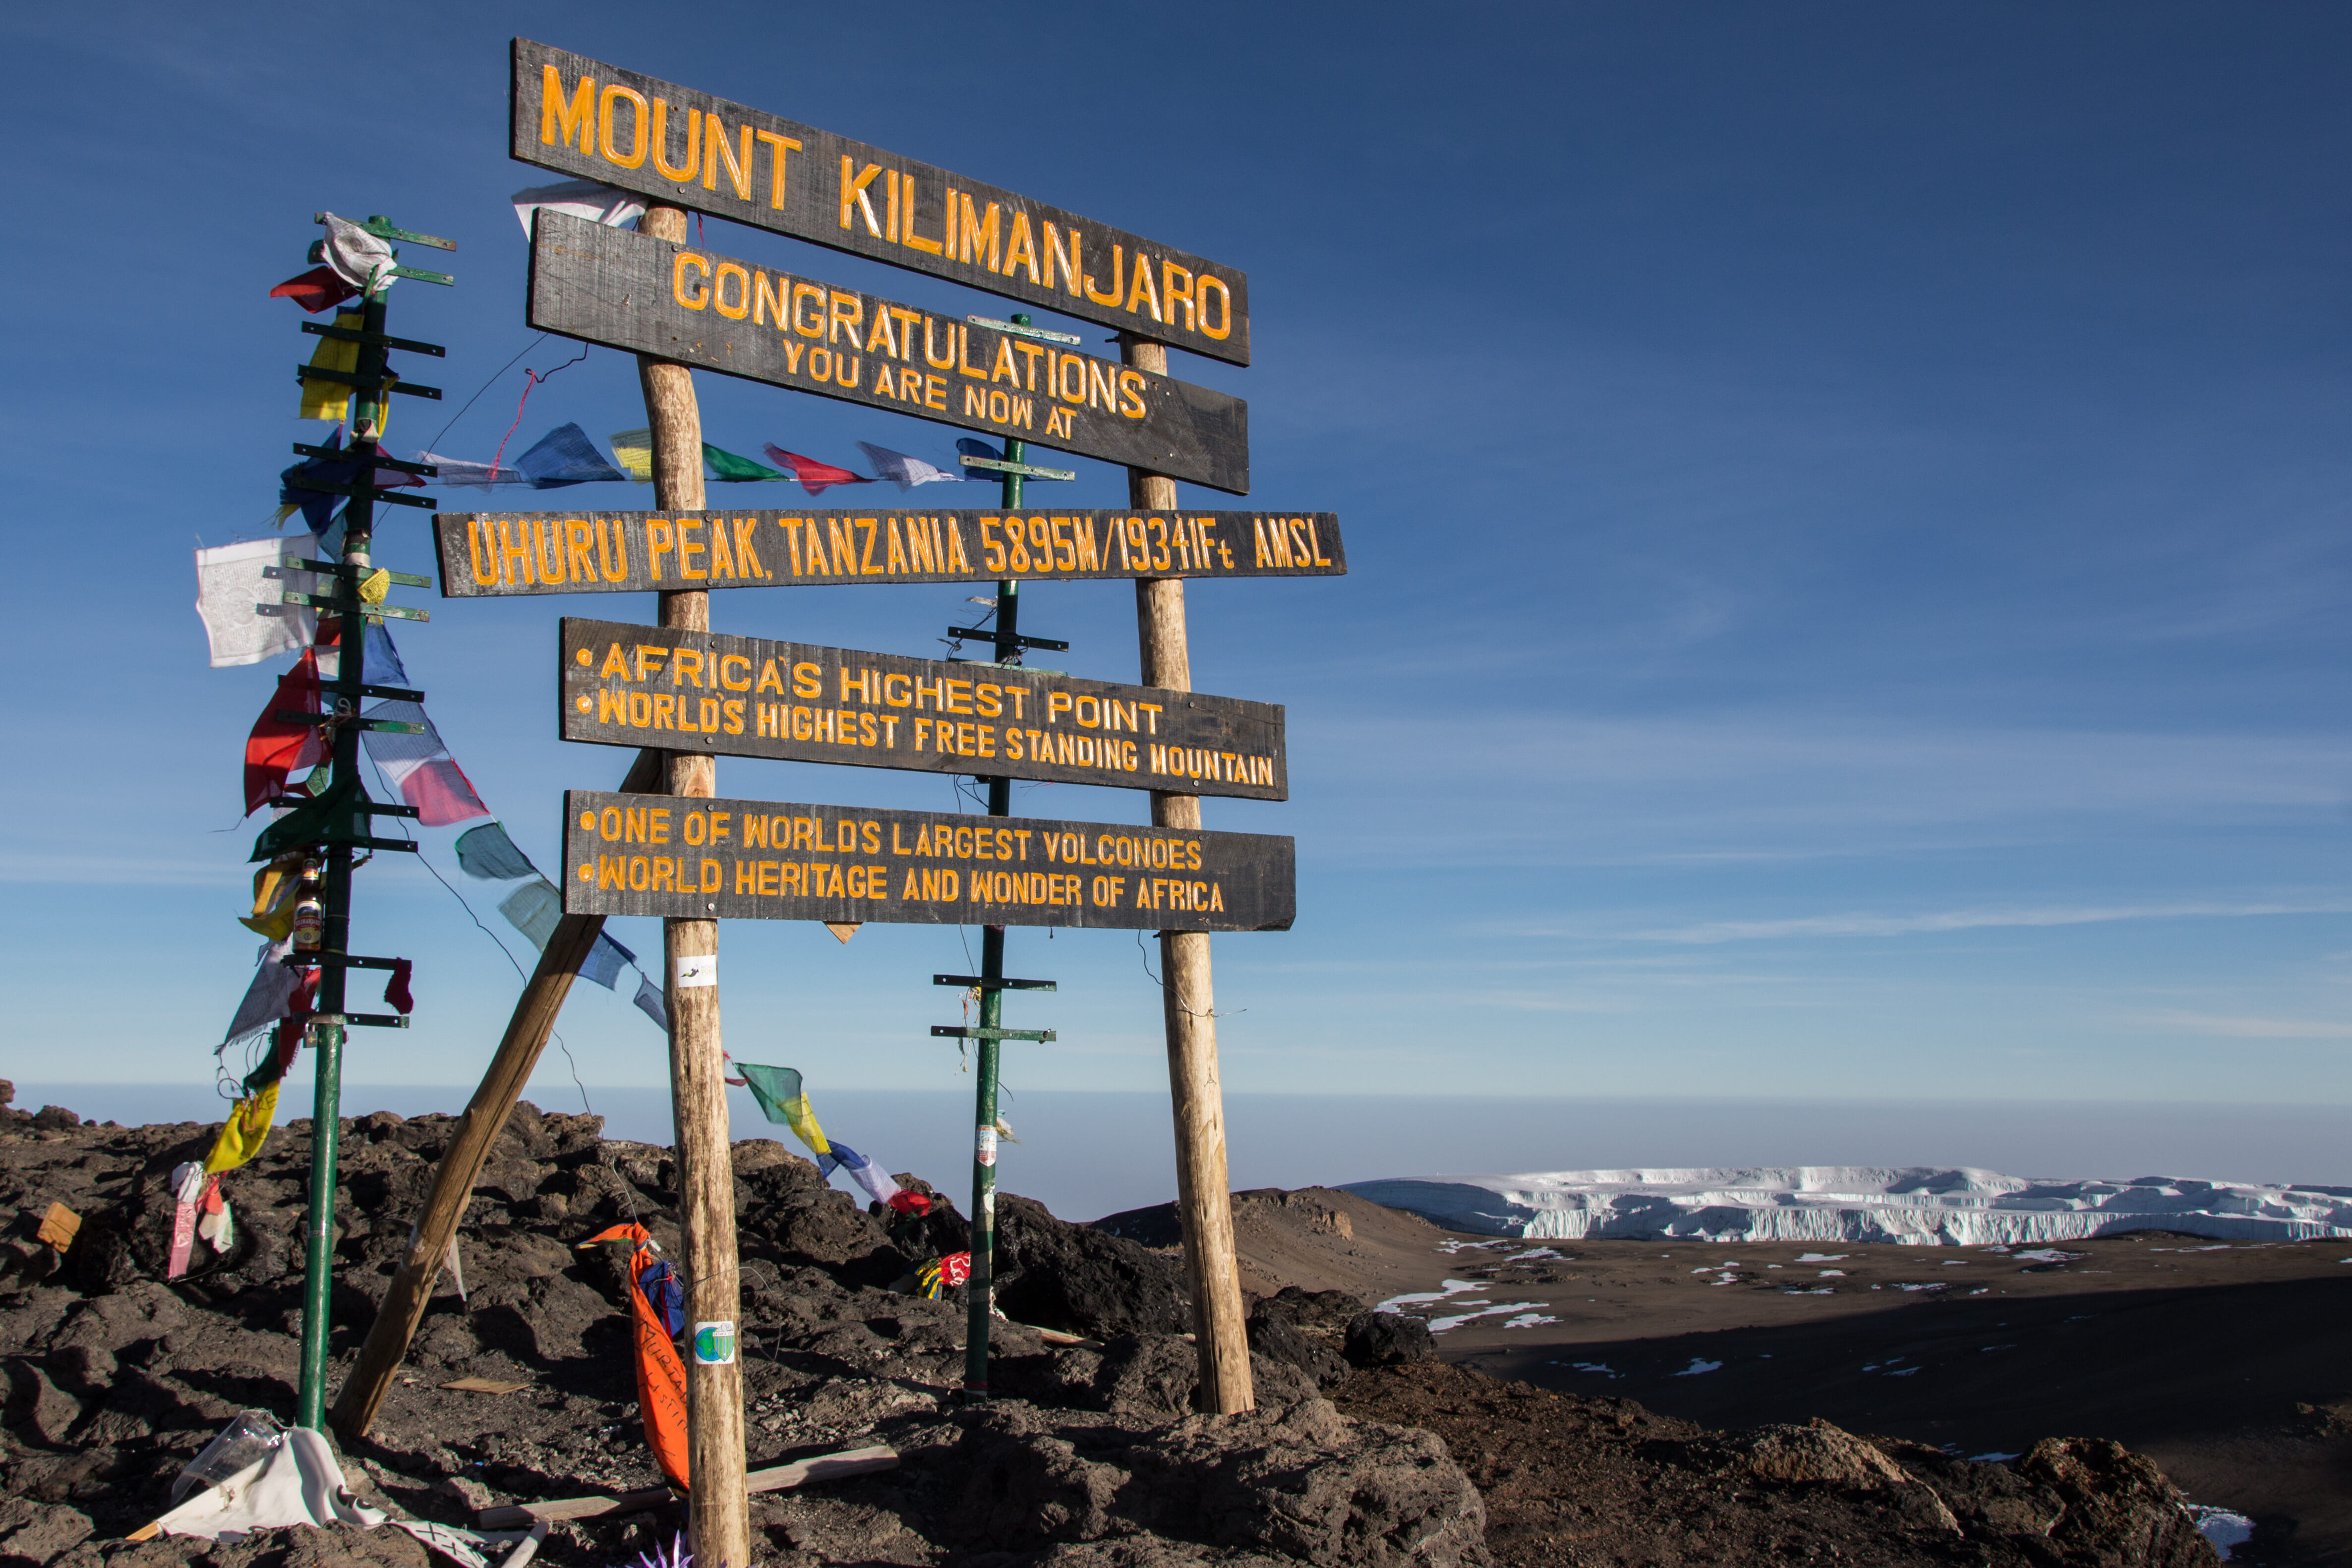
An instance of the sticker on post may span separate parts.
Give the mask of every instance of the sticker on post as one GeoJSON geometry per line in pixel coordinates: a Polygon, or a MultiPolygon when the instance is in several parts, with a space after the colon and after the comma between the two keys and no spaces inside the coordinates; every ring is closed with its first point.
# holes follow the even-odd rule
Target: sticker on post
{"type": "Polygon", "coordinates": [[[716,954],[695,956],[679,956],[676,960],[676,983],[678,989],[714,987],[718,984],[716,954]]]}
{"type": "Polygon", "coordinates": [[[975,1152],[975,1162],[982,1166],[992,1166],[997,1162],[998,1133],[994,1126],[983,1126],[976,1129],[975,1152]]]}
{"type": "Polygon", "coordinates": [[[695,1362],[701,1365],[721,1366],[733,1364],[737,1358],[737,1333],[735,1322],[730,1320],[696,1322],[691,1343],[695,1362]]]}

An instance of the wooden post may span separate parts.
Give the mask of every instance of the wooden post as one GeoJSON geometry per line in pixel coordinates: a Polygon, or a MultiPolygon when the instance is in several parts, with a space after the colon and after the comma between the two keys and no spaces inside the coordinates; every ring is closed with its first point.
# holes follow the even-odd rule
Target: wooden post
{"type": "MultiPolygon", "coordinates": [[[[497,1051],[440,1162],[412,1239],[329,1418],[346,1442],[357,1441],[369,1431],[425,1312],[478,1175],[540,1058],[571,987],[605,924],[603,915],[566,915],[560,920],[519,998],[497,1051]]],[[[659,787],[663,753],[641,751],[620,789],[625,793],[651,792],[659,787]]]]}
{"type": "MultiPolygon", "coordinates": [[[[741,1299],[716,964],[718,921],[672,918],[664,922],[666,977],[688,1342],[687,1356],[690,1542],[698,1568],[751,1568],[741,1367],[735,1348],[741,1299]],[[706,1350],[721,1347],[724,1361],[706,1361],[706,1350]],[[697,973],[682,983],[681,967],[690,959],[697,973]]],[[[701,432],[690,370],[674,361],[640,354],[638,364],[650,431],[656,507],[666,512],[699,511],[705,506],[701,432]]],[[[705,754],[671,752],[667,789],[673,795],[708,799],[715,794],[715,759],[705,754]]],[[[663,591],[658,595],[662,627],[699,631],[709,629],[709,597],[705,591],[663,591]]],[[[687,238],[687,214],[677,207],[655,203],[638,225],[642,233],[676,244],[687,238]]]]}
{"type": "MultiPolygon", "coordinates": [[[[1228,1415],[1254,1408],[1255,1399],[1231,1212],[1225,1135],[1217,1057],[1209,934],[1163,930],[1160,935],[1164,1010],[1176,1146],[1180,1212],[1193,1303],[1202,1407],[1228,1415]]],[[[1182,579],[1143,579],[1136,582],[1142,685],[1181,691],[1192,690],[1182,579]]],[[[1130,467],[1130,504],[1139,510],[1172,514],[1179,504],[1172,478],[1130,467]]],[[[1153,791],[1152,820],[1156,826],[1198,830],[1202,826],[1199,796],[1153,791]]],[[[1125,334],[1121,340],[1125,363],[1162,376],[1168,371],[1166,345],[1125,334]]]]}

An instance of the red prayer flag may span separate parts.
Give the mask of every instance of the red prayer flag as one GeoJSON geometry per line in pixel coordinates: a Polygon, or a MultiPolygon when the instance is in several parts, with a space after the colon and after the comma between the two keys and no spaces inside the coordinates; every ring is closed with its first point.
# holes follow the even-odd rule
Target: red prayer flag
{"type": "Polygon", "coordinates": [[[290,298],[308,313],[320,313],[357,296],[360,290],[344,281],[331,268],[323,266],[277,285],[270,292],[270,298],[290,298]]]}
{"type": "Polygon", "coordinates": [[[289,775],[295,768],[314,765],[325,757],[319,727],[280,720],[274,716],[280,709],[316,715],[320,710],[320,683],[315,649],[306,651],[299,663],[282,677],[249,735],[245,755],[244,789],[247,815],[283,790],[289,775]]]}
{"type": "Polygon", "coordinates": [[[814,496],[834,486],[871,483],[874,479],[787,451],[769,443],[763,449],[771,460],[791,469],[810,495],[814,496]]]}

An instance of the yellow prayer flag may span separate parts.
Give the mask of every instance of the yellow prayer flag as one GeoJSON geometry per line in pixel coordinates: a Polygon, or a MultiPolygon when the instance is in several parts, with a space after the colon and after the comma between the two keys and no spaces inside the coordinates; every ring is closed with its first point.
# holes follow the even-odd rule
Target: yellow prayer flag
{"type": "Polygon", "coordinates": [[[272,1124],[279,1085],[273,1082],[257,1093],[236,1102],[203,1167],[208,1175],[230,1170],[246,1163],[260,1152],[272,1124]]]}
{"type": "Polygon", "coordinates": [[[653,477],[650,428],[644,428],[614,434],[610,438],[617,464],[633,479],[641,483],[650,483],[653,477]]]}
{"type": "MultiPolygon", "coordinates": [[[[341,420],[345,417],[346,405],[354,389],[348,383],[305,377],[302,382],[299,419],[341,420]]],[[[311,367],[350,373],[356,371],[359,347],[358,343],[323,337],[309,363],[311,367]]],[[[338,311],[334,325],[353,329],[360,329],[363,319],[361,311],[338,311]]]]}

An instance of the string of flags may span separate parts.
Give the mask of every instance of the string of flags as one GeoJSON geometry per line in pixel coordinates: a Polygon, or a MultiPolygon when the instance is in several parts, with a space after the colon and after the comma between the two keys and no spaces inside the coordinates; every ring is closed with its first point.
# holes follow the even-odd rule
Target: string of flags
{"type": "MultiPolygon", "coordinates": [[[[651,432],[646,427],[613,434],[610,462],[575,422],[554,428],[510,465],[485,464],[420,450],[415,461],[435,465],[438,476],[430,482],[402,475],[402,482],[488,490],[504,485],[549,490],[588,482],[653,482],[651,432]]],[[[890,482],[903,493],[919,485],[994,477],[993,474],[947,467],[869,442],[856,442],[874,474],[863,474],[767,443],[761,447],[773,467],[706,442],[702,445],[704,478],[711,483],[798,483],[813,497],[835,486],[890,482]]],[[[961,455],[1002,462],[1002,449],[972,437],[957,442],[961,455]]]]}
{"type": "Polygon", "coordinates": [[[727,1081],[748,1088],[769,1123],[788,1126],[814,1157],[820,1174],[829,1178],[835,1170],[844,1171],[876,1202],[903,1216],[919,1216],[929,1211],[929,1200],[925,1195],[901,1187],[874,1161],[835,1139],[829,1139],[816,1119],[800,1072],[793,1069],[733,1061],[734,1069],[743,1076],[727,1081]]]}
{"type": "MultiPolygon", "coordinates": [[[[329,786],[333,727],[302,722],[321,713],[321,693],[339,671],[341,633],[331,629],[282,676],[247,737],[241,792],[247,815],[273,801],[293,800],[256,842],[252,909],[239,922],[264,938],[252,980],[215,1051],[268,1044],[244,1079],[240,1114],[266,1092],[274,1106],[276,1084],[290,1065],[314,1009],[316,972],[288,966],[306,889],[304,844],[316,820],[350,810],[329,786]]],[[[460,868],[475,880],[514,883],[498,902],[499,912],[536,948],[543,949],[562,915],[561,894],[510,839],[452,755],[420,703],[385,698],[362,710],[362,717],[402,721],[412,732],[363,731],[362,745],[383,775],[426,827],[480,822],[456,841],[460,868]]],[[[318,635],[315,620],[269,619],[255,607],[265,582],[308,575],[280,570],[277,580],[262,576],[278,557],[320,542],[308,535],[257,549],[250,543],[197,551],[198,601],[215,667],[253,663],[318,635]]],[[[635,1005],[667,1030],[665,998],[629,950],[608,934],[600,934],[580,974],[614,991],[625,968],[636,972],[635,1005]]],[[[366,679],[373,685],[407,687],[410,680],[386,626],[368,624],[361,644],[366,679]]],[[[404,960],[390,970],[384,1000],[402,1015],[413,1010],[412,966],[404,960]]]]}

